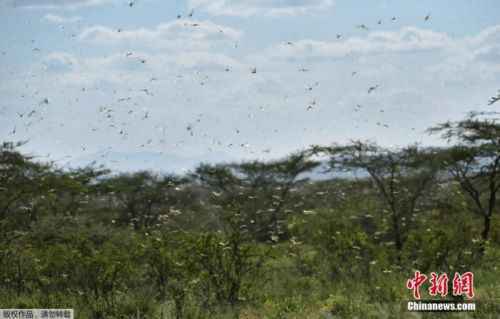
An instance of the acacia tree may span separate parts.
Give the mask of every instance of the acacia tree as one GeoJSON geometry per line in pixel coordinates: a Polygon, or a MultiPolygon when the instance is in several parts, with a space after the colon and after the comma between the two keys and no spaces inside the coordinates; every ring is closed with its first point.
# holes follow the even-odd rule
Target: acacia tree
{"type": "Polygon", "coordinates": [[[20,223],[29,224],[30,220],[36,217],[32,213],[32,207],[36,199],[42,197],[49,191],[48,177],[51,173],[51,169],[50,165],[35,163],[32,157],[21,154],[16,148],[21,146],[25,143],[3,143],[0,147],[0,222],[6,223],[10,219],[15,219],[20,223]],[[23,216],[31,217],[26,220],[18,220],[23,216]],[[23,214],[14,214],[18,210],[23,210],[23,214]]]}
{"type": "Polygon", "coordinates": [[[461,189],[469,197],[468,206],[470,211],[482,217],[483,221],[483,228],[481,234],[484,243],[490,238],[491,220],[493,215],[497,209],[497,198],[500,188],[500,124],[496,118],[481,118],[479,113],[471,113],[466,119],[456,122],[446,122],[430,129],[430,133],[441,133],[442,138],[455,144],[450,148],[443,150],[446,159],[443,163],[450,176],[459,184],[461,189]]]}
{"type": "Polygon", "coordinates": [[[135,229],[144,228],[150,228],[158,224],[159,218],[163,215],[169,215],[171,210],[175,210],[176,206],[180,204],[176,189],[187,181],[174,175],[164,175],[166,176],[155,175],[149,172],[138,172],[131,174],[123,174],[107,180],[106,183],[107,188],[112,192],[113,198],[117,200],[120,213],[120,222],[127,224],[132,224],[135,229]]]}
{"type": "Polygon", "coordinates": [[[236,167],[239,173],[243,174],[247,183],[252,190],[254,197],[258,198],[260,206],[269,212],[269,217],[263,221],[267,226],[267,235],[271,235],[276,240],[286,236],[286,228],[282,227],[285,217],[285,209],[287,206],[287,202],[292,201],[291,196],[292,190],[310,180],[304,174],[311,171],[321,163],[311,160],[308,156],[307,152],[297,152],[283,159],[264,163],[256,161],[240,164],[236,167]]]}
{"type": "MultiPolygon", "coordinates": [[[[193,242],[192,251],[195,264],[199,267],[203,275],[206,294],[213,295],[218,305],[223,306],[229,306],[237,312],[245,285],[251,283],[250,279],[260,267],[265,254],[258,250],[255,244],[255,238],[249,228],[251,222],[243,212],[245,205],[254,200],[244,176],[238,175],[234,164],[223,164],[215,165],[201,164],[191,176],[191,177],[203,187],[209,194],[212,207],[208,208],[215,211],[218,233],[209,232],[201,234],[193,242]]],[[[206,306],[210,308],[210,301],[206,301],[206,306]]]]}
{"type": "Polygon", "coordinates": [[[213,165],[205,164],[200,164],[190,176],[194,184],[199,185],[203,190],[209,204],[204,209],[212,215],[210,223],[214,228],[221,231],[226,225],[226,220],[235,214],[241,211],[242,204],[248,200],[247,195],[244,191],[242,180],[236,176],[230,165],[222,164],[213,165]]]}
{"type": "Polygon", "coordinates": [[[193,175],[198,180],[210,191],[212,203],[231,214],[238,213],[245,227],[259,240],[271,239],[275,241],[285,236],[286,230],[282,225],[285,218],[285,209],[291,198],[293,189],[309,180],[303,175],[320,164],[308,158],[306,152],[298,152],[283,159],[267,162],[254,161],[235,164],[219,165],[212,166],[208,165],[201,165],[193,175]]]}
{"type": "Polygon", "coordinates": [[[185,318],[184,312],[187,300],[187,296],[190,291],[191,287],[196,280],[192,280],[198,272],[190,261],[195,257],[191,256],[193,252],[189,244],[188,236],[180,232],[153,232],[147,245],[143,245],[144,248],[142,256],[147,266],[146,273],[148,279],[153,281],[158,293],[156,297],[161,302],[168,300],[173,301],[176,319],[185,318]]]}
{"type": "Polygon", "coordinates": [[[391,235],[398,253],[398,259],[403,248],[411,225],[415,218],[419,205],[423,203],[424,196],[437,175],[439,168],[436,162],[434,149],[423,149],[416,146],[412,146],[400,149],[391,150],[372,144],[356,141],[351,144],[342,146],[322,147],[313,147],[313,153],[329,155],[329,166],[332,171],[344,171],[368,174],[379,194],[379,198],[389,213],[389,223],[391,231],[391,235]]]}

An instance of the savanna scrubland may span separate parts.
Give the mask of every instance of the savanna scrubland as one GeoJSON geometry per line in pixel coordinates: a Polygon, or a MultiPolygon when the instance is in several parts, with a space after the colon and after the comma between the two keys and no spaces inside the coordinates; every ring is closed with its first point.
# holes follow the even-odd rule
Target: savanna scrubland
{"type": "MultiPolygon", "coordinates": [[[[0,308],[74,308],[77,318],[264,318],[497,318],[500,314],[500,213],[500,125],[495,119],[473,114],[462,121],[446,123],[429,130],[449,141],[448,147],[411,146],[395,149],[388,149],[366,142],[355,141],[346,145],[315,146],[275,161],[210,164],[201,164],[190,173],[182,176],[147,172],[116,174],[99,167],[64,170],[51,163],[42,163],[18,150],[22,143],[4,142],[0,149],[0,308]],[[474,272],[476,311],[472,313],[408,313],[403,302],[413,298],[405,283],[416,270],[426,273],[474,272]]],[[[423,288],[424,298],[430,298],[423,288]]]]}

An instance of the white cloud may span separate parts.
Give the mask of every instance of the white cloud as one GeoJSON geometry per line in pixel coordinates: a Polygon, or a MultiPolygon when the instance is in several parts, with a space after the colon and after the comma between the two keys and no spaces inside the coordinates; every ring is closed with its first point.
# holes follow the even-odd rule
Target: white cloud
{"type": "Polygon", "coordinates": [[[422,51],[446,49],[452,48],[455,43],[447,34],[411,27],[405,27],[398,31],[382,31],[370,32],[364,37],[351,37],[344,40],[332,41],[322,41],[307,39],[298,41],[291,44],[280,44],[272,47],[266,51],[266,58],[299,60],[300,59],[317,59],[340,58],[350,55],[367,55],[410,52],[414,53],[422,51]]]}
{"type": "Polygon", "coordinates": [[[468,46],[471,48],[473,59],[477,61],[482,61],[482,62],[495,64],[497,69],[500,69],[500,26],[494,26],[484,30],[474,37],[468,39],[468,46]]]}
{"type": "Polygon", "coordinates": [[[89,44],[110,49],[110,53],[104,57],[76,56],[72,54],[61,52],[54,52],[46,56],[43,62],[46,68],[50,73],[66,83],[76,85],[91,85],[102,84],[117,85],[125,83],[136,83],[151,78],[151,74],[164,74],[160,70],[178,74],[192,70],[199,72],[209,72],[213,71],[224,72],[229,68],[233,71],[237,70],[248,69],[241,61],[229,55],[235,41],[241,38],[242,33],[238,30],[208,21],[183,20],[179,19],[169,23],[161,24],[154,28],[144,28],[125,30],[118,30],[103,26],[94,26],[84,29],[78,37],[79,41],[89,44]]]}
{"type": "Polygon", "coordinates": [[[76,23],[82,20],[82,18],[77,16],[70,17],[66,17],[58,15],[52,14],[46,14],[42,19],[46,21],[53,24],[69,24],[76,23]]]}
{"type": "Polygon", "coordinates": [[[129,30],[118,30],[103,26],[94,26],[83,30],[79,37],[80,40],[99,44],[122,45],[133,46],[146,46],[150,48],[170,49],[169,48],[188,50],[197,49],[208,49],[218,43],[226,41],[234,41],[240,38],[242,34],[240,31],[229,27],[218,25],[210,21],[181,20],[177,20],[172,22],[158,25],[155,29],[144,28],[129,30]]]}
{"type": "Polygon", "coordinates": [[[475,36],[470,37],[466,38],[466,43],[471,46],[485,45],[490,44],[494,44],[500,42],[500,25],[495,25],[497,26],[492,26],[484,29],[480,33],[475,36]]]}
{"type": "Polygon", "coordinates": [[[13,6],[18,7],[32,8],[51,9],[63,8],[68,9],[76,9],[82,7],[93,6],[97,6],[110,3],[114,0],[10,0],[10,4],[13,6]]]}
{"type": "Polygon", "coordinates": [[[126,52],[115,53],[106,57],[92,57],[82,58],[63,52],[53,52],[46,56],[44,60],[45,67],[49,74],[56,77],[67,85],[84,86],[104,84],[108,85],[139,84],[149,81],[152,74],[165,75],[172,77],[179,74],[192,73],[193,70],[199,73],[216,72],[223,73],[229,67],[231,71],[248,70],[246,66],[237,60],[226,55],[214,52],[194,51],[190,52],[150,53],[139,51],[128,57],[126,52]],[[143,59],[146,63],[140,63],[143,59]]]}
{"type": "Polygon", "coordinates": [[[319,12],[333,6],[334,2],[333,0],[189,0],[189,6],[196,9],[200,9],[214,15],[241,16],[267,15],[268,16],[281,16],[286,15],[291,16],[319,12]]]}
{"type": "Polygon", "coordinates": [[[66,71],[78,66],[79,63],[77,58],[72,55],[68,53],[62,52],[52,52],[46,56],[43,62],[49,70],[54,71],[66,71]]]}

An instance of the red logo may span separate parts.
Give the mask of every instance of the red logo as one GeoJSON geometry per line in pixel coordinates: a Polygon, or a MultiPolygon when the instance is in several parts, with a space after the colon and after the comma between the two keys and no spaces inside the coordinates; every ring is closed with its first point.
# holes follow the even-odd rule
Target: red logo
{"type": "MultiPolygon", "coordinates": [[[[462,274],[456,273],[453,278],[453,296],[460,296],[464,295],[470,299],[474,297],[474,274],[471,272],[467,272],[462,274]]],[[[445,273],[439,275],[433,271],[430,275],[428,292],[430,296],[435,296],[439,295],[442,297],[446,297],[448,293],[449,276],[445,273]]],[[[406,287],[411,290],[412,290],[414,299],[421,300],[420,287],[428,280],[428,276],[417,271],[416,271],[413,278],[407,280],[406,287]]]]}
{"type": "Polygon", "coordinates": [[[416,271],[413,279],[409,279],[406,284],[407,288],[413,290],[413,295],[415,299],[421,299],[420,290],[420,286],[425,283],[426,279],[427,281],[427,276],[423,274],[422,274],[418,271],[416,271]]]}
{"type": "Polygon", "coordinates": [[[461,275],[459,273],[455,273],[455,275],[453,281],[453,295],[456,296],[464,295],[465,294],[469,299],[474,297],[474,289],[473,285],[474,279],[474,274],[471,272],[467,272],[461,275]]]}
{"type": "Polygon", "coordinates": [[[439,294],[442,296],[440,297],[446,297],[448,293],[448,275],[445,273],[438,276],[436,273],[432,272],[430,281],[431,285],[428,291],[431,296],[435,296],[439,294]]]}

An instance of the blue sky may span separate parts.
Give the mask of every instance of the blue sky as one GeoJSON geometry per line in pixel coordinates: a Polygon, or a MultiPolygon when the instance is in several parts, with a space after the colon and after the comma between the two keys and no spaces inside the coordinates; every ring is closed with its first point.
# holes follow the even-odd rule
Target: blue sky
{"type": "Polygon", "coordinates": [[[4,140],[29,140],[23,150],[62,165],[82,165],[94,161],[122,170],[146,168],[168,170],[188,169],[200,161],[225,161],[256,158],[266,159],[279,157],[312,144],[325,144],[355,139],[372,140],[389,147],[411,143],[435,144],[439,141],[424,132],[429,126],[450,119],[459,119],[472,110],[494,111],[497,105],[487,106],[488,99],[500,89],[500,2],[493,0],[416,1],[300,0],[136,0],[130,7],[130,1],[112,0],[2,0],[0,4],[0,97],[0,137],[4,140]]]}

